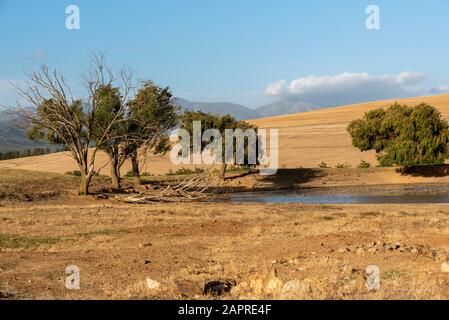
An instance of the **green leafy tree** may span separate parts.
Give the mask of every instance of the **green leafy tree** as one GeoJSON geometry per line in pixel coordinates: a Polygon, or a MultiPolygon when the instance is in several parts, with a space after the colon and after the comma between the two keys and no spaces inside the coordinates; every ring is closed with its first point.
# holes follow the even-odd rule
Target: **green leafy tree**
{"type": "MultiPolygon", "coordinates": [[[[203,132],[209,129],[216,129],[222,134],[222,159],[224,159],[225,149],[225,129],[231,129],[233,130],[240,129],[245,132],[246,130],[251,129],[257,130],[256,126],[244,121],[239,121],[229,115],[222,116],[198,111],[185,111],[181,117],[180,123],[180,127],[188,131],[191,137],[193,134],[193,125],[194,121],[201,121],[201,128],[203,132]]],[[[257,148],[257,145],[250,146],[247,139],[245,139],[244,153],[245,159],[247,159],[250,148],[257,148]]],[[[220,177],[224,180],[228,163],[224,162],[221,164],[220,177]]],[[[203,151],[210,142],[202,141],[201,152],[203,151]]],[[[234,147],[233,148],[234,160],[235,162],[236,148],[235,146],[236,142],[234,138],[233,143],[234,147]]],[[[191,150],[193,153],[193,146],[191,143],[191,150]]]]}
{"type": "Polygon", "coordinates": [[[106,142],[101,145],[101,148],[108,156],[110,164],[110,174],[112,187],[118,189],[120,188],[120,146],[125,138],[126,132],[125,113],[123,112],[122,101],[119,88],[115,88],[110,84],[100,87],[97,93],[98,97],[96,120],[94,128],[97,132],[96,137],[100,139],[102,131],[115,118],[110,129],[106,133],[106,142]]]}
{"type": "Polygon", "coordinates": [[[139,164],[138,151],[141,150],[145,154],[150,151],[153,154],[163,154],[170,149],[170,143],[168,135],[169,130],[173,129],[178,123],[177,106],[173,98],[171,91],[168,87],[163,88],[150,81],[144,81],[135,96],[128,104],[129,109],[126,139],[123,144],[123,153],[126,157],[131,159],[135,184],[141,184],[139,164]]]}
{"type": "Polygon", "coordinates": [[[353,145],[362,151],[375,150],[381,166],[400,166],[407,167],[419,165],[438,164],[443,164],[449,155],[449,134],[447,121],[442,118],[438,110],[434,107],[424,103],[411,107],[396,103],[385,109],[381,108],[367,112],[363,119],[352,121],[347,129],[351,136],[353,145]]]}

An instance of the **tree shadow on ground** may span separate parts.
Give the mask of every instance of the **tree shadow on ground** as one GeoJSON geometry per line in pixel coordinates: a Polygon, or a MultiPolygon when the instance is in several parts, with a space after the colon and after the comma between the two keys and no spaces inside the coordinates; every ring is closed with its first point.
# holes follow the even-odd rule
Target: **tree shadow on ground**
{"type": "Polygon", "coordinates": [[[307,169],[302,168],[298,169],[279,169],[275,175],[263,176],[259,174],[257,170],[241,173],[227,177],[225,181],[242,181],[241,185],[224,185],[221,187],[222,191],[227,192],[250,191],[277,190],[290,190],[300,188],[302,183],[304,184],[313,180],[318,179],[326,175],[323,169],[307,169]],[[250,180],[245,180],[246,179],[252,179],[250,180]]]}
{"type": "Polygon", "coordinates": [[[445,164],[443,165],[428,165],[416,166],[404,168],[400,168],[396,170],[396,171],[402,175],[407,175],[415,177],[442,177],[449,176],[449,165],[445,164]]]}

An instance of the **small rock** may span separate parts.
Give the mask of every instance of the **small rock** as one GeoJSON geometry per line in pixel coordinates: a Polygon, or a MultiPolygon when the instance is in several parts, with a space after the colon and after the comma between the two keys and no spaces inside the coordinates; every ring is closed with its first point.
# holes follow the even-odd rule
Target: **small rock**
{"type": "Polygon", "coordinates": [[[203,283],[199,282],[200,281],[184,280],[176,280],[175,283],[177,287],[178,291],[181,295],[189,297],[193,296],[202,295],[203,293],[203,283]]]}
{"type": "Polygon", "coordinates": [[[147,242],[145,243],[141,243],[139,244],[139,248],[144,248],[152,246],[152,243],[151,242],[147,242]]]}
{"type": "Polygon", "coordinates": [[[391,245],[394,250],[396,250],[400,248],[401,246],[401,244],[399,243],[395,243],[391,245]]]}
{"type": "Polygon", "coordinates": [[[306,281],[292,280],[293,281],[289,281],[283,286],[280,297],[282,299],[287,299],[302,300],[307,299],[309,294],[312,292],[310,284],[306,281]]]}
{"type": "Polygon", "coordinates": [[[275,272],[260,272],[253,275],[248,278],[248,281],[239,283],[231,292],[232,294],[239,295],[248,293],[252,293],[256,295],[269,294],[271,295],[280,293],[283,286],[283,282],[276,276],[275,272]]]}
{"type": "Polygon", "coordinates": [[[237,284],[235,280],[227,280],[223,281],[211,281],[206,283],[203,293],[205,294],[220,295],[231,292],[231,289],[237,285],[235,284],[237,284]]]}
{"type": "Polygon", "coordinates": [[[153,290],[159,290],[161,286],[161,283],[148,277],[146,279],[146,284],[148,289],[153,290]]]}
{"type": "Polygon", "coordinates": [[[378,248],[374,247],[373,247],[369,249],[368,248],[367,252],[372,254],[376,254],[378,250],[378,248]]]}
{"type": "Polygon", "coordinates": [[[445,273],[449,273],[449,263],[447,262],[445,262],[441,264],[441,271],[445,273]]]}
{"type": "Polygon", "coordinates": [[[349,264],[350,265],[345,265],[342,267],[342,271],[346,273],[353,274],[358,272],[359,270],[353,266],[349,264]]]}

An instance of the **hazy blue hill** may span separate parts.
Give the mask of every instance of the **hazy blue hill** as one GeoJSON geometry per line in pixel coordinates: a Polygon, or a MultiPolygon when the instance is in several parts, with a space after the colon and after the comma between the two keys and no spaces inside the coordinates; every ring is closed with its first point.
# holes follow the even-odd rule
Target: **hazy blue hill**
{"type": "Polygon", "coordinates": [[[279,100],[264,106],[257,108],[256,110],[260,117],[268,117],[286,114],[298,113],[303,112],[312,111],[321,107],[311,103],[304,102],[295,98],[284,98],[286,99],[279,100]]]}
{"type": "Polygon", "coordinates": [[[193,102],[180,98],[176,98],[177,103],[186,110],[197,111],[223,115],[230,114],[240,120],[244,120],[288,114],[311,111],[320,108],[320,106],[302,101],[297,98],[288,98],[282,99],[261,107],[254,109],[249,108],[238,104],[226,102],[193,102]]]}
{"type": "Polygon", "coordinates": [[[241,105],[227,102],[194,102],[190,101],[180,98],[176,98],[176,102],[183,108],[186,110],[195,111],[201,111],[207,113],[217,114],[222,115],[230,114],[239,120],[244,120],[258,118],[260,117],[255,110],[249,108],[241,105]]]}
{"type": "Polygon", "coordinates": [[[21,151],[25,150],[29,148],[31,149],[41,147],[47,147],[47,145],[43,143],[32,141],[28,139],[25,133],[22,129],[18,128],[11,123],[9,119],[2,118],[0,121],[0,152],[11,151],[21,151]]]}
{"type": "MultiPolygon", "coordinates": [[[[176,103],[181,106],[181,110],[201,111],[208,113],[223,115],[229,114],[240,120],[247,120],[286,114],[305,112],[320,108],[319,106],[301,101],[296,98],[288,98],[276,101],[267,105],[254,109],[249,108],[242,105],[228,102],[195,102],[180,98],[176,98],[176,103]]],[[[22,130],[11,124],[11,120],[6,118],[0,114],[0,152],[9,151],[21,151],[29,148],[40,147],[46,147],[46,144],[30,141],[22,130]]]]}

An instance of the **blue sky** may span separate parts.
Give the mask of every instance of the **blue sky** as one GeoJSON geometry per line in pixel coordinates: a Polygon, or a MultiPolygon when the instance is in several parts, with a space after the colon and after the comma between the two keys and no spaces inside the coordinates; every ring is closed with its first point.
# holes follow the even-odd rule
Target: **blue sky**
{"type": "Polygon", "coordinates": [[[402,0],[389,1],[279,0],[136,0],[118,1],[46,0],[40,1],[0,0],[0,104],[12,104],[16,97],[8,82],[24,80],[23,71],[35,69],[42,63],[62,70],[76,90],[81,91],[79,73],[83,71],[89,53],[101,50],[106,52],[109,62],[116,65],[127,64],[133,68],[137,79],[151,79],[162,85],[169,85],[176,96],[199,101],[228,101],[256,107],[277,99],[292,95],[324,104],[343,96],[346,100],[375,99],[390,95],[401,96],[449,91],[449,0],[406,1],[402,0]],[[81,30],[65,29],[66,7],[72,4],[80,6],[81,30]],[[380,9],[381,30],[367,30],[365,7],[375,3],[380,9]]]}

